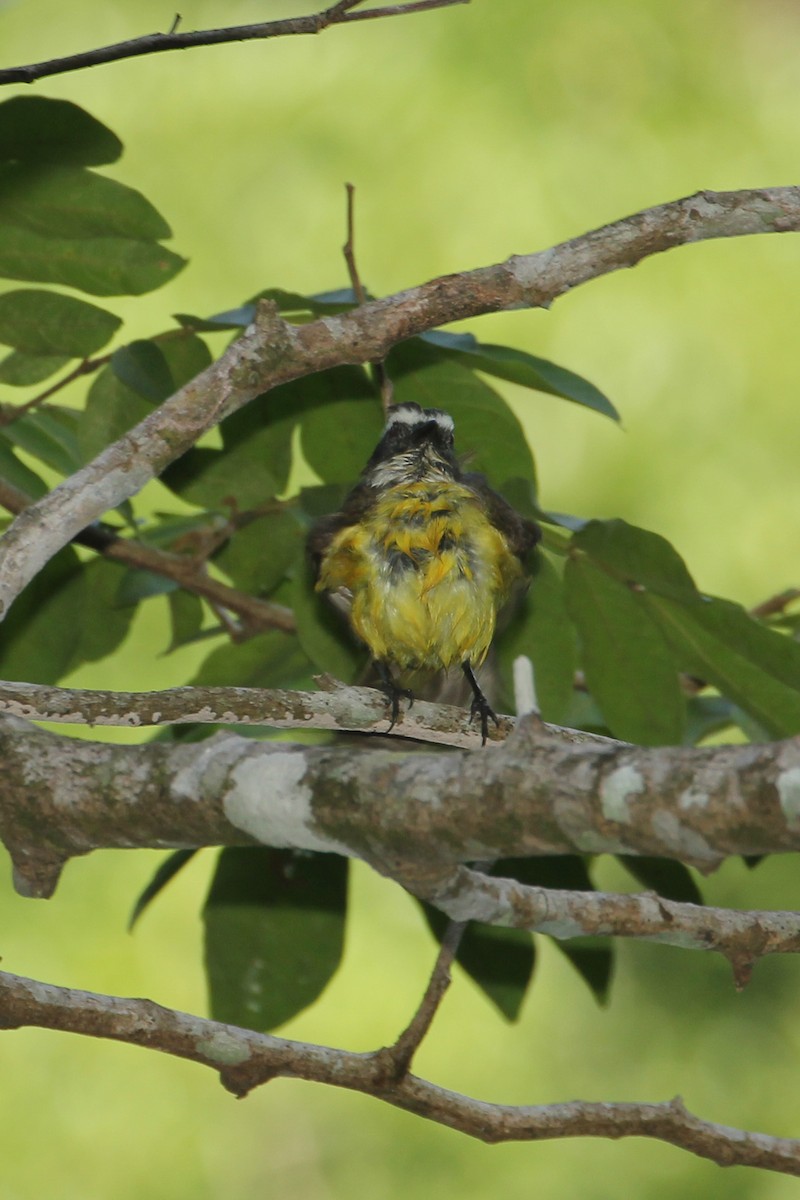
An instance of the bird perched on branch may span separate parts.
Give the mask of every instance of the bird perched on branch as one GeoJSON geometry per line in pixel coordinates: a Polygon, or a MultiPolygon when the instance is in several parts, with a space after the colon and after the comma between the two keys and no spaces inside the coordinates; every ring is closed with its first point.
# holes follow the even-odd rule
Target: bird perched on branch
{"type": "Polygon", "coordinates": [[[460,665],[472,691],[471,718],[480,718],[483,741],[487,740],[489,719],[497,720],[475,677],[475,670],[483,663],[494,635],[497,615],[518,585],[528,578],[530,554],[540,537],[539,526],[518,513],[477,474],[463,473],[454,452],[454,421],[446,412],[405,402],[390,409],[381,439],[341,510],[316,521],[307,541],[318,590],[326,593],[347,612],[353,631],[369,650],[391,704],[391,723],[397,722],[401,697],[413,702],[413,691],[397,682],[417,672],[445,671],[460,665]]]}

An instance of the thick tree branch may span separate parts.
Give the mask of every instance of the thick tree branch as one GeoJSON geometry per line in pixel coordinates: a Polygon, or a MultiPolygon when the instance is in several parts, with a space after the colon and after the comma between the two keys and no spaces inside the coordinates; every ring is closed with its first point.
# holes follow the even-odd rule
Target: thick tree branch
{"type": "Polygon", "coordinates": [[[663,1141],[723,1166],[750,1166],[800,1176],[800,1141],[749,1132],[702,1120],[687,1111],[679,1098],[663,1103],[605,1103],[576,1101],[552,1105],[512,1106],[473,1099],[408,1074],[397,1077],[386,1071],[385,1052],[356,1053],[261,1034],[169,1009],[147,1000],[123,998],[63,988],[0,972],[0,1025],[6,1028],[37,1027],[87,1035],[141,1046],[204,1065],[218,1072],[224,1087],[240,1097],[259,1085],[281,1077],[299,1078],[359,1092],[486,1142],[537,1141],[575,1137],[647,1137],[663,1141]]]}
{"type": "Polygon", "coordinates": [[[168,51],[254,40],[319,33],[332,26],[367,20],[406,15],[470,2],[470,0],[415,0],[352,12],[363,0],[340,0],[316,14],[226,28],[180,32],[176,21],[169,32],[151,34],[92,50],[24,66],[0,69],[0,85],[32,83],[41,78],[134,57],[168,51]]]}
{"type": "Polygon", "coordinates": [[[665,901],[650,894],[621,896],[546,890],[486,876],[463,865],[473,860],[586,852],[671,857],[710,869],[728,855],[800,850],[800,741],[706,749],[648,749],[617,743],[574,743],[527,720],[501,746],[472,751],[406,754],[380,750],[354,757],[348,749],[259,742],[224,733],[199,744],[119,746],[78,741],[37,730],[15,717],[0,721],[0,832],[14,863],[18,887],[28,894],[49,895],[64,861],[95,848],[182,847],[252,843],[338,853],[362,859],[458,921],[473,919],[543,932],[562,939],[591,934],[631,937],[723,953],[733,964],[740,984],[758,956],[800,951],[800,919],[796,913],[743,913],[665,901]]]}
{"type": "Polygon", "coordinates": [[[107,511],[131,497],[219,421],[278,384],[338,365],[378,361],[398,342],[442,324],[485,313],[530,306],[546,306],[573,287],[678,245],[705,239],[800,230],[800,187],[719,193],[707,192],[652,208],[539,253],[513,257],[503,263],[437,279],[346,313],[295,327],[282,320],[272,305],[262,302],[255,324],[218,360],[93,461],[19,516],[0,541],[0,615],[4,615],[24,586],[63,545],[107,511]]]}

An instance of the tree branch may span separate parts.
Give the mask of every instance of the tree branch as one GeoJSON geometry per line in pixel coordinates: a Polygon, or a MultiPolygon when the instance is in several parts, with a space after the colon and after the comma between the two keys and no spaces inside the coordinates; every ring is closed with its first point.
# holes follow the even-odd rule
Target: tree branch
{"type": "MultiPolygon", "coordinates": [[[[348,687],[329,677],[320,677],[325,691],[310,693],[292,690],[235,687],[181,687],[154,692],[132,693],[63,688],[16,682],[0,682],[0,712],[30,720],[69,724],[138,727],[189,724],[233,724],[292,729],[316,729],[383,734],[389,733],[386,696],[374,688],[348,687]]],[[[478,748],[481,744],[481,732],[470,719],[469,709],[417,700],[392,729],[392,735],[464,748],[478,748]]],[[[489,730],[489,741],[502,741],[513,730],[513,717],[500,717],[498,726],[489,730]]],[[[601,736],[549,726],[571,740],[611,743],[601,736]]]]}
{"type": "Polygon", "coordinates": [[[0,615],[4,615],[19,592],[57,550],[104,513],[131,497],[219,421],[276,385],[339,365],[381,360],[395,343],[445,323],[490,312],[529,306],[546,306],[573,287],[675,246],[704,239],[800,230],[800,187],[718,193],[706,192],[644,211],[540,253],[513,257],[503,263],[440,278],[349,312],[295,327],[280,318],[273,304],[261,301],[256,321],[224,355],[89,464],[19,516],[0,541],[0,615]]]}
{"type": "MultiPolygon", "coordinates": [[[[174,581],[187,591],[204,598],[217,608],[234,613],[242,620],[246,635],[270,629],[280,629],[286,632],[295,632],[296,624],[293,612],[289,608],[236,589],[212,577],[207,573],[205,560],[192,555],[169,553],[119,535],[113,527],[94,524],[75,535],[73,541],[129,568],[149,571],[174,581]]],[[[34,503],[33,498],[0,478],[0,504],[10,512],[18,514],[34,503]]],[[[120,721],[115,723],[123,724],[131,722],[120,721]]]]}
{"type": "Polygon", "coordinates": [[[308,16],[269,21],[248,25],[208,30],[178,32],[176,21],[168,33],[154,33],[100,48],[29,65],[0,69],[0,85],[32,83],[41,78],[134,57],[167,51],[253,40],[262,40],[280,37],[319,33],[332,26],[367,20],[406,15],[470,2],[470,0],[416,0],[355,12],[351,11],[365,0],[338,0],[338,2],[319,12],[308,16]]]}
{"type": "Polygon", "coordinates": [[[207,1066],[218,1073],[224,1086],[238,1097],[277,1077],[299,1078],[359,1092],[490,1144],[513,1141],[537,1141],[575,1137],[647,1137],[663,1141],[723,1166],[750,1166],[800,1176],[800,1141],[745,1131],[702,1120],[687,1111],[679,1098],[663,1103],[605,1103],[577,1101],[552,1105],[518,1106],[495,1104],[467,1097],[412,1075],[387,1077],[383,1052],[355,1053],[254,1032],[165,1008],[149,1000],[122,998],[55,986],[0,972],[0,1025],[6,1028],[37,1027],[76,1033],[141,1046],[207,1066]]]}
{"type": "Polygon", "coordinates": [[[800,739],[764,745],[650,749],[609,742],[576,742],[523,721],[501,747],[455,753],[406,754],[380,750],[356,757],[346,748],[267,743],[223,733],[201,743],[116,746],[66,738],[35,729],[16,717],[0,721],[0,834],[11,855],[18,889],[29,895],[50,895],[64,861],[93,849],[260,844],[337,853],[361,859],[458,921],[473,919],[569,938],[587,935],[614,935],[720,952],[732,962],[740,985],[759,956],[800,951],[800,917],[790,912],[744,913],[665,901],[652,895],[606,895],[541,889],[483,875],[463,866],[473,860],[575,853],[645,854],[687,861],[708,872],[728,855],[800,850],[800,739]]]}

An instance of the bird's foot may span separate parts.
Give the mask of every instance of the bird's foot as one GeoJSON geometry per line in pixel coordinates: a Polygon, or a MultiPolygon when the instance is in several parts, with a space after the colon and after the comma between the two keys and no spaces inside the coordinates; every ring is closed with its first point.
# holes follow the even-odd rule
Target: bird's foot
{"type": "Polygon", "coordinates": [[[476,716],[480,716],[482,741],[482,745],[486,744],[488,737],[488,725],[489,719],[493,720],[496,726],[500,725],[499,720],[483,693],[478,683],[468,659],[462,666],[462,670],[473,692],[473,698],[470,710],[470,721],[474,720],[476,716]]]}
{"type": "Polygon", "coordinates": [[[470,721],[474,720],[476,716],[480,717],[481,732],[482,738],[482,745],[486,744],[488,737],[488,723],[490,718],[498,727],[499,721],[497,716],[482,693],[474,695],[471,705],[470,712],[470,721]]]}
{"type": "Polygon", "coordinates": [[[412,690],[398,686],[392,677],[388,669],[381,663],[376,663],[381,689],[387,697],[390,707],[390,723],[388,732],[390,732],[398,722],[400,718],[400,699],[407,699],[409,710],[413,704],[414,695],[412,690]]]}

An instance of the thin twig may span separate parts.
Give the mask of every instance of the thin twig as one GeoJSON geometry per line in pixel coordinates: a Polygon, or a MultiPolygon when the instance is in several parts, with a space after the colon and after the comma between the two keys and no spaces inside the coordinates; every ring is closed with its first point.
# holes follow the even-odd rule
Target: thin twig
{"type": "Polygon", "coordinates": [[[391,1074],[394,1079],[402,1078],[409,1072],[414,1055],[429,1030],[443,998],[451,983],[451,968],[457,954],[459,946],[468,926],[468,921],[451,921],[447,924],[426,989],[415,1013],[408,1025],[392,1046],[383,1051],[391,1066],[391,1074]]]}
{"type": "MultiPolygon", "coordinates": [[[[355,231],[354,212],[355,188],[350,182],[345,184],[347,199],[347,215],[346,219],[347,235],[343,250],[353,291],[360,305],[366,304],[369,298],[360,278],[356,263],[354,235],[355,231]]],[[[393,385],[383,360],[377,360],[370,363],[374,381],[380,389],[383,410],[386,417],[393,402],[394,392],[393,385]]]]}
{"type": "Polygon", "coordinates": [[[175,22],[168,33],[158,32],[88,51],[31,64],[0,70],[0,85],[36,82],[40,78],[153,53],[252,40],[262,40],[286,36],[320,33],[328,27],[357,21],[407,15],[467,3],[471,0],[419,0],[356,12],[349,11],[364,0],[342,0],[317,13],[303,17],[289,18],[247,25],[179,33],[175,22]]]}
{"type": "Polygon", "coordinates": [[[298,1078],[356,1091],[489,1144],[514,1141],[538,1141],[576,1137],[647,1137],[662,1141],[723,1166],[750,1166],[800,1176],[800,1141],[745,1131],[700,1119],[687,1111],[680,1098],[660,1103],[589,1102],[583,1101],[530,1106],[496,1104],[468,1097],[409,1074],[397,1079],[386,1078],[384,1053],[363,1054],[262,1034],[169,1009],[148,1000],[117,997],[51,985],[3,972],[0,976],[0,1025],[7,1029],[29,1027],[51,1029],[136,1045],[204,1065],[217,1072],[224,1086],[238,1097],[278,1077],[298,1078]]]}

